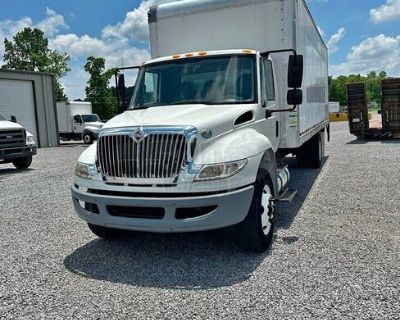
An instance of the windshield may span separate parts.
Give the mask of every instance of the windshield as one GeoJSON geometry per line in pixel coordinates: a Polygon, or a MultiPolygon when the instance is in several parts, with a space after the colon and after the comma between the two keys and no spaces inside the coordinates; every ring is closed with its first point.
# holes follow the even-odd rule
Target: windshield
{"type": "Polygon", "coordinates": [[[96,114],[92,114],[88,115],[82,115],[82,118],[83,122],[87,123],[88,122],[99,122],[101,121],[98,115],[96,114]]]}
{"type": "Polygon", "coordinates": [[[0,121],[6,121],[6,119],[0,115],[0,121]]]}
{"type": "Polygon", "coordinates": [[[145,108],[157,106],[198,103],[199,104],[228,104],[251,103],[256,102],[255,67],[255,60],[254,56],[244,55],[234,55],[232,56],[207,57],[177,60],[164,62],[146,66],[142,68],[138,76],[134,94],[131,103],[130,108],[145,108]]]}

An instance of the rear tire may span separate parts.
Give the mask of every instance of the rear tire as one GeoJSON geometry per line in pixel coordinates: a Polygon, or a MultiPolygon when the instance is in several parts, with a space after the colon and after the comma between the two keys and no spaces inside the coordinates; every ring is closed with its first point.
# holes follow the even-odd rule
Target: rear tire
{"type": "Polygon", "coordinates": [[[269,247],[272,241],[275,223],[275,211],[272,192],[272,184],[269,176],[266,170],[262,169],[259,169],[254,187],[253,199],[248,214],[243,222],[240,223],[237,227],[237,234],[239,243],[245,250],[260,253],[266,251],[269,247]]]}
{"type": "Polygon", "coordinates": [[[93,135],[90,133],[84,133],[83,136],[83,140],[85,144],[92,144],[94,140],[93,135]]]}
{"type": "Polygon", "coordinates": [[[12,161],[13,165],[18,169],[26,169],[31,165],[32,161],[32,156],[26,156],[28,157],[16,159],[12,161]]]}
{"type": "Polygon", "coordinates": [[[121,231],[116,229],[108,228],[88,223],[88,226],[89,228],[92,232],[94,234],[98,237],[103,239],[110,240],[118,238],[121,236],[121,231]]]}
{"type": "Polygon", "coordinates": [[[308,141],[302,146],[301,146],[296,154],[298,166],[304,168],[320,168],[322,164],[323,156],[323,145],[320,133],[317,133],[308,141]]]}

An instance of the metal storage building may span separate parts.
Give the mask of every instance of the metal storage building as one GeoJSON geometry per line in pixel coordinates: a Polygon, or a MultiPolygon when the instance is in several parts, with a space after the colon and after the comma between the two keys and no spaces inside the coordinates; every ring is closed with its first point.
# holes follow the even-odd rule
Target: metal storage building
{"type": "Polygon", "coordinates": [[[0,69],[0,112],[6,119],[10,119],[11,115],[16,116],[17,122],[25,127],[25,129],[33,134],[39,147],[45,147],[58,146],[59,144],[55,94],[54,87],[54,76],[51,74],[35,72],[0,69]]]}

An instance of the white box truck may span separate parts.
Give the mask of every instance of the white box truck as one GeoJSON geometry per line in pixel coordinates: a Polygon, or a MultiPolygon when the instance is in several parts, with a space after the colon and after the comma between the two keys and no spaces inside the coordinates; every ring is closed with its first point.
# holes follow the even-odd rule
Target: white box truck
{"type": "MultiPolygon", "coordinates": [[[[262,251],[267,249],[272,239],[276,214],[274,205],[276,201],[291,201],[296,191],[288,189],[289,171],[282,161],[287,154],[296,154],[300,167],[320,167],[324,152],[325,131],[328,126],[328,94],[327,49],[304,1],[300,0],[188,0],[153,6],[149,13],[149,23],[152,60],[140,66],[133,97],[128,109],[104,125],[99,134],[99,141],[83,152],[77,163],[72,191],[73,204],[80,217],[86,221],[94,234],[107,239],[118,236],[120,229],[163,233],[200,231],[235,226],[239,242],[248,250],[262,251]]],[[[119,84],[125,83],[121,74],[119,84]]],[[[120,95],[123,96],[123,88],[119,86],[120,95]]]]}
{"type": "Polygon", "coordinates": [[[76,139],[80,140],[81,139],[87,144],[91,144],[96,139],[100,129],[103,125],[98,115],[92,113],[92,105],[90,102],[70,101],[64,102],[57,102],[57,114],[59,133],[60,138],[65,140],[76,139]]]}

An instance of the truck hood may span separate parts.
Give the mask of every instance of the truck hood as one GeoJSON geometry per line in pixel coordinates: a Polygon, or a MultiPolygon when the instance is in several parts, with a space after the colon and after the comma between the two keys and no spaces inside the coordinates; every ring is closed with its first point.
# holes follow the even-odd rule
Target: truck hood
{"type": "Polygon", "coordinates": [[[154,107],[142,110],[129,110],[117,116],[106,123],[102,129],[142,126],[192,126],[198,129],[200,132],[205,129],[211,129],[214,136],[227,131],[233,128],[235,120],[242,114],[247,111],[251,111],[255,112],[257,104],[233,105],[201,105],[197,104],[193,105],[187,105],[154,107]]]}
{"type": "Polygon", "coordinates": [[[16,123],[8,121],[0,121],[0,130],[17,129],[22,129],[24,128],[20,125],[16,123]]]}
{"type": "Polygon", "coordinates": [[[100,128],[105,124],[102,122],[85,122],[85,126],[88,126],[100,128]]]}

